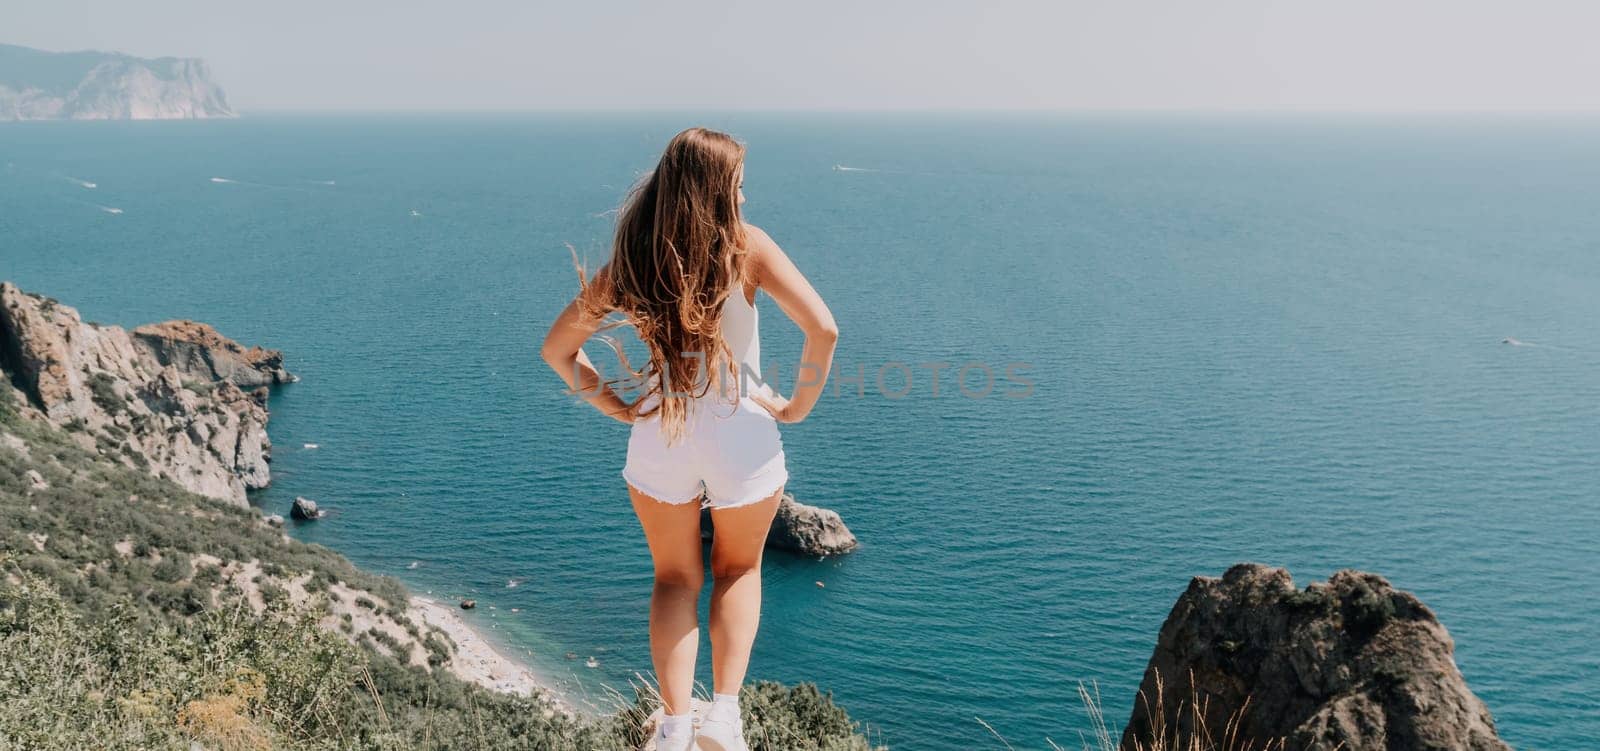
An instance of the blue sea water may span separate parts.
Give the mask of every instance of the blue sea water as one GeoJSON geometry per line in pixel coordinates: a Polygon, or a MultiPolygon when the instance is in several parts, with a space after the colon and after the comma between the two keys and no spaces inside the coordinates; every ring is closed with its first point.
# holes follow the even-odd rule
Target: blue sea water
{"type": "MultiPolygon", "coordinates": [[[[1160,624],[1189,580],[1247,560],[1289,567],[1302,585],[1346,566],[1380,572],[1433,607],[1456,639],[1458,664],[1516,748],[1580,748],[1600,735],[1600,227],[1600,121],[1581,117],[1410,116],[579,114],[259,116],[224,122],[8,124],[0,128],[0,276],[78,307],[87,319],[129,325],[184,316],[210,322],[237,340],[280,348],[302,380],[272,396],[275,483],[255,501],[275,513],[306,494],[334,513],[291,532],[441,597],[476,597],[475,624],[575,692],[596,697],[648,668],[649,557],[619,477],[627,431],[568,399],[535,354],[540,336],[576,286],[568,248],[602,260],[615,204],[675,131],[696,122],[729,129],[748,143],[746,215],[783,245],[829,303],[843,331],[835,373],[866,376],[784,431],[795,494],[840,512],[864,543],[857,553],[820,561],[768,554],[763,618],[750,678],[819,682],[891,748],[943,750],[1002,747],[979,718],[1018,748],[1077,745],[1088,724],[1075,687],[1096,681],[1112,722],[1125,719],[1160,624]],[[998,381],[987,398],[963,397],[952,378],[969,362],[990,366],[998,381]],[[1004,398],[1009,363],[1034,384],[1025,398],[1004,398]]],[[[766,357],[793,363],[801,342],[770,299],[762,298],[766,357]]],[[[703,635],[701,677],[709,690],[708,643],[703,635]]]]}

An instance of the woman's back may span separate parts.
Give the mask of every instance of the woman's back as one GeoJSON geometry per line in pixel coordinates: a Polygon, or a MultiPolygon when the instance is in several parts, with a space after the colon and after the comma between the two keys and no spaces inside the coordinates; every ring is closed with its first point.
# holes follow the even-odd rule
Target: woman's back
{"type": "Polygon", "coordinates": [[[741,369],[739,377],[745,390],[758,387],[757,383],[743,381],[760,377],[761,351],[759,333],[759,314],[752,301],[746,298],[743,284],[737,284],[728,297],[721,311],[721,330],[723,338],[731,351],[734,364],[741,369]]]}
{"type": "Polygon", "coordinates": [[[759,620],[762,551],[789,475],[777,423],[801,420],[821,396],[838,333],[827,307],[783,251],[762,230],[741,221],[744,146],[725,134],[692,127],[672,139],[657,165],[632,191],[619,213],[611,261],[587,281],[550,329],[541,353],[572,390],[609,416],[631,424],[623,475],[657,570],[650,615],[652,660],[659,675],[664,716],[654,736],[657,748],[683,751],[692,748],[745,751],[737,699],[759,620]],[[758,315],[748,281],[765,290],[806,335],[801,356],[803,378],[787,400],[762,383],[758,315]],[[715,525],[711,564],[719,585],[713,590],[715,705],[697,729],[688,710],[694,674],[696,611],[703,566],[701,555],[702,508],[709,508],[715,525]],[[605,380],[583,352],[583,344],[592,334],[630,324],[650,349],[651,362],[625,379],[605,380]],[[646,388],[638,400],[626,401],[611,388],[625,380],[646,388]],[[708,398],[677,390],[695,381],[711,386],[708,398]],[[606,323],[614,311],[626,318],[606,323]],[[718,307],[707,303],[725,295],[718,307]]]}

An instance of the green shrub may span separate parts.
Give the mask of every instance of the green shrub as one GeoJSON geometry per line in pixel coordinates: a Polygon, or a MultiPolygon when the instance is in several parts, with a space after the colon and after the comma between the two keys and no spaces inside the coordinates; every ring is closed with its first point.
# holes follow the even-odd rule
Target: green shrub
{"type": "Polygon", "coordinates": [[[8,424],[18,416],[18,406],[16,396],[9,379],[4,373],[0,371],[0,424],[8,424]]]}
{"type": "Polygon", "coordinates": [[[290,598],[288,590],[272,581],[268,580],[262,582],[259,586],[259,591],[263,601],[270,606],[288,602],[290,598]]]}
{"type": "Polygon", "coordinates": [[[741,701],[745,709],[746,734],[753,749],[808,751],[853,751],[870,749],[867,741],[857,735],[857,724],[851,720],[844,709],[834,704],[831,692],[823,694],[814,683],[803,683],[790,687],[773,681],[758,681],[744,690],[741,701]]]}
{"type": "Polygon", "coordinates": [[[221,583],[222,579],[221,569],[215,565],[204,563],[195,567],[191,581],[197,586],[210,588],[221,583]]]}
{"type": "Polygon", "coordinates": [[[189,556],[179,554],[166,556],[154,567],[153,574],[157,580],[170,583],[185,580],[193,574],[193,568],[189,556]]]}
{"type": "Polygon", "coordinates": [[[127,410],[126,400],[118,394],[115,387],[117,379],[104,372],[97,371],[90,376],[88,383],[93,401],[109,414],[115,416],[127,410]]]}
{"type": "Polygon", "coordinates": [[[314,572],[307,579],[303,586],[308,593],[322,593],[328,591],[329,584],[324,575],[319,572],[314,572]]]}
{"type": "Polygon", "coordinates": [[[369,628],[367,634],[376,642],[384,646],[391,655],[403,663],[409,663],[413,647],[410,643],[403,644],[386,632],[375,628],[369,628]]]}
{"type": "Polygon", "coordinates": [[[437,668],[449,663],[452,655],[450,646],[440,639],[433,633],[428,633],[421,641],[424,648],[428,653],[427,662],[432,667],[437,668]]]}

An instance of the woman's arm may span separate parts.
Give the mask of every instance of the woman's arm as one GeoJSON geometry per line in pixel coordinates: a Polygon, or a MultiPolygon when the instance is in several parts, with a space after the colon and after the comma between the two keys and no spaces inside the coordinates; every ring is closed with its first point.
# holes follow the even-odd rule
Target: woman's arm
{"type": "Polygon", "coordinates": [[[543,359],[565,381],[569,388],[579,392],[585,400],[605,414],[623,423],[632,423],[627,414],[628,406],[612,389],[604,387],[600,375],[581,347],[600,327],[603,320],[584,315],[582,300],[584,294],[593,294],[605,284],[608,269],[604,267],[597,272],[593,282],[566,306],[551,327],[545,338],[541,351],[543,359]]]}
{"type": "Polygon", "coordinates": [[[830,369],[839,332],[829,309],[804,276],[775,242],[764,231],[746,223],[745,228],[751,245],[752,265],[759,288],[766,290],[787,316],[801,328],[805,336],[795,390],[790,398],[768,399],[758,395],[754,397],[781,422],[791,423],[800,421],[808,414],[822,395],[830,369]]]}

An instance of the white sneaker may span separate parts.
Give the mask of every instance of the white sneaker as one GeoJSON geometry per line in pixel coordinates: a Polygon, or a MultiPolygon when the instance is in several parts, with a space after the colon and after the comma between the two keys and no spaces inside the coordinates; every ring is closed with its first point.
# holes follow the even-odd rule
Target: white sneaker
{"type": "Polygon", "coordinates": [[[695,747],[695,738],[696,732],[692,717],[690,722],[676,735],[668,737],[663,734],[666,725],[659,708],[652,718],[654,725],[650,735],[650,739],[644,747],[644,751],[693,751],[695,747]]]}
{"type": "Polygon", "coordinates": [[[696,736],[697,748],[701,751],[749,751],[743,736],[742,720],[737,705],[723,704],[713,704],[697,731],[696,736]]]}
{"type": "Polygon", "coordinates": [[[647,747],[659,751],[691,751],[696,748],[696,731],[690,727],[679,735],[668,738],[663,736],[660,729],[654,731],[652,744],[647,747]]]}

